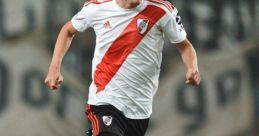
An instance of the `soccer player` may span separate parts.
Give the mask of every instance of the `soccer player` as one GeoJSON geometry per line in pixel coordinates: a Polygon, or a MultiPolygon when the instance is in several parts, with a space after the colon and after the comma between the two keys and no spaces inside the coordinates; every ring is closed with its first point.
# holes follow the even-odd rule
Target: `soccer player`
{"type": "Polygon", "coordinates": [[[61,62],[71,43],[74,36],[77,32],[82,32],[89,28],[93,28],[96,34],[96,44],[92,66],[92,82],[89,89],[89,95],[86,111],[90,126],[88,134],[96,136],[144,136],[148,125],[150,116],[152,112],[152,105],[153,97],[157,90],[161,63],[162,59],[162,50],[164,43],[164,35],[168,38],[172,44],[175,44],[181,55],[184,63],[187,69],[186,79],[186,83],[192,85],[199,85],[201,80],[198,68],[196,53],[192,45],[188,40],[177,9],[168,2],[163,0],[104,0],[98,1],[93,0],[85,3],[84,7],[67,23],[62,28],[58,36],[48,74],[45,80],[46,85],[51,89],[58,89],[63,81],[63,78],[60,72],[61,62]]]}

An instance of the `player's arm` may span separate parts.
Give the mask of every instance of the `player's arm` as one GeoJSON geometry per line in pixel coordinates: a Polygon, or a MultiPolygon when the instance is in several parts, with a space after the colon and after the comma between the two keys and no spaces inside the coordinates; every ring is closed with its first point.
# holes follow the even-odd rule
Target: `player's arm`
{"type": "Polygon", "coordinates": [[[186,78],[186,83],[188,84],[195,85],[199,85],[201,80],[201,79],[198,67],[197,61],[197,57],[196,52],[192,45],[189,41],[188,39],[184,40],[184,41],[177,44],[176,45],[176,46],[180,53],[183,61],[187,69],[186,78]]]}
{"type": "Polygon", "coordinates": [[[63,58],[70,46],[73,38],[75,34],[77,31],[72,25],[71,21],[69,21],[63,26],[59,34],[56,42],[54,51],[52,59],[47,76],[45,80],[45,84],[51,89],[58,89],[63,81],[63,76],[62,76],[60,71],[63,58]]]}

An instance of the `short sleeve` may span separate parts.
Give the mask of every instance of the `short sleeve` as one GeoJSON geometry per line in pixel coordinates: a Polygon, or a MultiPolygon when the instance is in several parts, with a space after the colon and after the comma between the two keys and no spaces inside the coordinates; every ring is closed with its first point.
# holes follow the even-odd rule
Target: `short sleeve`
{"type": "Polygon", "coordinates": [[[175,7],[172,11],[168,11],[167,16],[168,19],[164,23],[162,27],[162,29],[164,33],[171,43],[179,43],[185,40],[186,39],[186,35],[187,35],[182,23],[181,20],[180,14],[178,12],[176,8],[175,7]]]}
{"type": "Polygon", "coordinates": [[[86,30],[87,28],[91,27],[91,21],[92,17],[91,19],[92,15],[91,4],[89,5],[86,6],[86,5],[75,15],[74,16],[71,21],[73,26],[77,31],[82,32],[86,30]]]}

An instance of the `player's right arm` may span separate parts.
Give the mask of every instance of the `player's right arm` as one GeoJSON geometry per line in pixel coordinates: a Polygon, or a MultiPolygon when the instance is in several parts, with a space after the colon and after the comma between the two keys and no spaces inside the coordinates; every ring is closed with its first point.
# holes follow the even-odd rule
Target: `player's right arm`
{"type": "Polygon", "coordinates": [[[56,42],[54,51],[52,59],[47,76],[45,80],[45,84],[51,89],[58,89],[63,81],[63,76],[62,76],[60,71],[61,69],[61,65],[63,58],[70,46],[73,38],[77,31],[73,26],[71,22],[72,21],[69,21],[63,26],[59,34],[56,42]]]}
{"type": "Polygon", "coordinates": [[[62,28],[58,36],[55,47],[51,63],[49,67],[49,71],[45,80],[45,84],[51,89],[58,89],[63,81],[63,76],[62,76],[60,71],[63,58],[70,46],[73,38],[77,31],[78,32],[82,32],[86,30],[87,28],[92,27],[91,20],[91,19],[94,14],[94,9],[93,4],[89,4],[92,2],[87,2],[81,10],[73,17],[71,21],[67,22],[62,28]]]}

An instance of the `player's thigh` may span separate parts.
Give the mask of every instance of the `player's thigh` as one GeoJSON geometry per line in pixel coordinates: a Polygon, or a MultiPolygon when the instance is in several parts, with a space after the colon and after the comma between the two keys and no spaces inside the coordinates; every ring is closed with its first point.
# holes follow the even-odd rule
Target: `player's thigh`
{"type": "Polygon", "coordinates": [[[116,112],[112,111],[111,113],[111,110],[115,110],[109,107],[105,106],[101,106],[95,107],[97,106],[93,106],[88,108],[91,110],[87,110],[87,116],[89,123],[89,132],[90,136],[91,134],[95,136],[124,136],[126,126],[123,124],[121,124],[125,121],[121,120],[120,115],[117,115],[116,112]]]}
{"type": "Polygon", "coordinates": [[[128,126],[126,134],[126,136],[144,136],[147,130],[149,122],[149,119],[128,119],[128,121],[127,121],[129,125],[128,126]]]}

